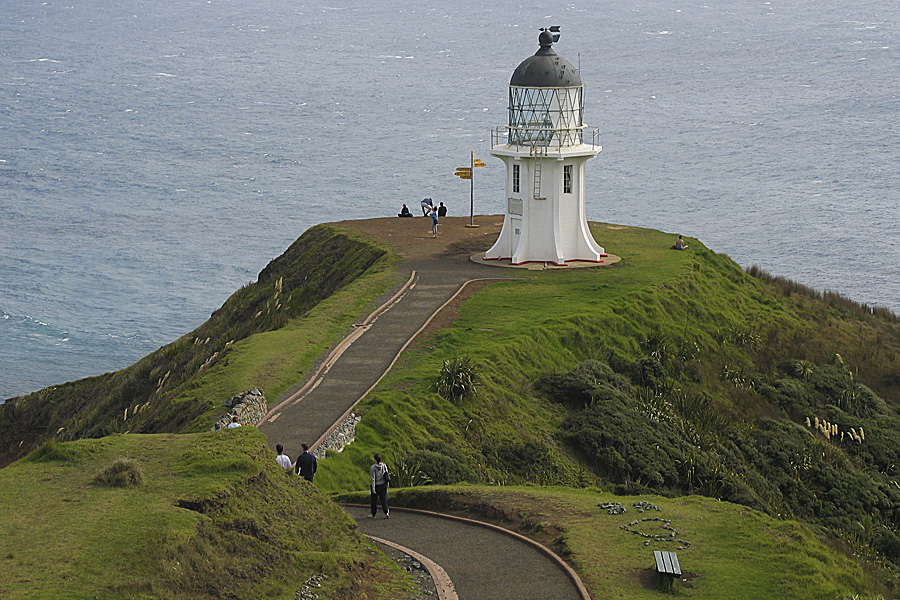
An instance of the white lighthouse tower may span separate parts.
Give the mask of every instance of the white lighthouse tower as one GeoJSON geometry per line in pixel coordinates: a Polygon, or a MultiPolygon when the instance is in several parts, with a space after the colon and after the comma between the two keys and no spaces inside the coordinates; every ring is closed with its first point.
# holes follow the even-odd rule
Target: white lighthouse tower
{"type": "Polygon", "coordinates": [[[507,207],[500,237],[484,255],[485,260],[509,259],[512,265],[530,262],[548,262],[559,266],[571,261],[602,262],[606,251],[596,243],[588,227],[585,208],[585,168],[587,160],[600,154],[597,129],[588,130],[583,122],[583,84],[579,73],[569,62],[555,53],[551,45],[559,39],[559,27],[555,26],[539,34],[540,49],[516,68],[509,83],[508,124],[493,130],[490,154],[503,160],[507,169],[506,186],[507,207]]]}

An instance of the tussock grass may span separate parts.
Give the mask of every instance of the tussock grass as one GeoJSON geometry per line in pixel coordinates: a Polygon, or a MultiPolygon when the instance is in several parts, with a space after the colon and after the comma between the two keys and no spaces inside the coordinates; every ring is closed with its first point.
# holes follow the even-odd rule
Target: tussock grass
{"type": "Polygon", "coordinates": [[[114,462],[102,470],[96,475],[92,481],[96,485],[123,488],[142,485],[144,481],[143,471],[137,462],[128,458],[117,458],[114,462]]]}

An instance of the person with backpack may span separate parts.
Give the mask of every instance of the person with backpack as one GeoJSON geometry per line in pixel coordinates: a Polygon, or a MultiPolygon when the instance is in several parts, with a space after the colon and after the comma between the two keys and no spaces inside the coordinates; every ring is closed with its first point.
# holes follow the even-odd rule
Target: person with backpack
{"type": "Polygon", "coordinates": [[[387,465],[382,462],[381,454],[374,454],[374,462],[370,469],[371,481],[371,513],[368,518],[373,518],[376,516],[378,504],[380,503],[386,519],[390,519],[390,513],[387,502],[387,490],[389,486],[390,476],[387,465]]]}

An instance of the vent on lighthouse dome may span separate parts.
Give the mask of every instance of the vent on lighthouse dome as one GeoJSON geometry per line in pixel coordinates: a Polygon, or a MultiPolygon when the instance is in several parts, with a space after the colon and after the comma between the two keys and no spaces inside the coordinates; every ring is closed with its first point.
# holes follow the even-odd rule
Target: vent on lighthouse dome
{"type": "Polygon", "coordinates": [[[547,30],[542,30],[539,36],[540,48],[535,54],[524,61],[516,68],[511,78],[509,85],[517,87],[574,87],[583,85],[580,75],[575,67],[564,58],[560,56],[553,50],[552,45],[559,37],[559,27],[555,26],[547,30]]]}

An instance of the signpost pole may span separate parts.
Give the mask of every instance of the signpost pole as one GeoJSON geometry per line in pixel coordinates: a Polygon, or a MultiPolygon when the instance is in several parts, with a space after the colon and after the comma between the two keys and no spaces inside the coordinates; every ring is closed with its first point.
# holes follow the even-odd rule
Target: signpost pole
{"type": "Polygon", "coordinates": [[[484,162],[475,158],[475,151],[471,151],[469,167],[458,167],[454,174],[462,179],[466,179],[470,180],[470,223],[466,227],[477,227],[479,226],[474,224],[474,169],[487,166],[484,162]]]}
{"type": "Polygon", "coordinates": [[[474,161],[475,151],[471,151],[471,156],[470,165],[472,176],[470,180],[470,227],[474,227],[474,171],[475,165],[474,161]]]}

